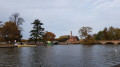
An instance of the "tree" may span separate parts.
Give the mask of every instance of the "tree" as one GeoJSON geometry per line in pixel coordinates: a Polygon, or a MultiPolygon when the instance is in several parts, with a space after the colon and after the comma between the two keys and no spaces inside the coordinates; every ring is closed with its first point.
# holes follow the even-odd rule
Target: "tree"
{"type": "Polygon", "coordinates": [[[95,39],[98,40],[103,40],[104,33],[102,32],[104,31],[99,31],[98,34],[97,33],[95,39]]]}
{"type": "Polygon", "coordinates": [[[6,22],[5,25],[2,26],[0,31],[1,35],[4,40],[5,41],[9,41],[13,42],[15,40],[19,40],[20,37],[21,39],[20,31],[14,22],[6,22]]]}
{"type": "Polygon", "coordinates": [[[10,22],[14,22],[18,28],[19,29],[19,33],[21,36],[20,40],[19,38],[20,41],[22,37],[22,32],[21,34],[22,30],[22,27],[20,25],[24,24],[22,23],[25,22],[23,18],[19,16],[21,15],[20,14],[16,12],[17,13],[13,13],[10,17],[9,16],[10,22]]]}
{"type": "Polygon", "coordinates": [[[111,26],[111,27],[108,28],[110,29],[104,28],[104,30],[102,31],[100,31],[96,34],[95,39],[98,40],[119,40],[120,38],[120,29],[119,28],[115,28],[111,26]]]}
{"type": "Polygon", "coordinates": [[[90,34],[88,33],[92,32],[92,28],[90,27],[83,27],[79,29],[79,33],[81,38],[85,38],[90,34]]]}
{"type": "Polygon", "coordinates": [[[103,33],[103,40],[108,40],[108,32],[106,26],[103,31],[104,35],[103,33]]]}
{"type": "Polygon", "coordinates": [[[46,32],[43,36],[43,40],[46,41],[53,41],[55,39],[56,35],[54,33],[50,32],[46,32]]]}
{"type": "Polygon", "coordinates": [[[108,31],[108,34],[109,40],[115,40],[115,28],[111,26],[108,31]]]}
{"type": "Polygon", "coordinates": [[[97,33],[95,39],[98,40],[108,40],[108,32],[107,28],[103,28],[105,29],[103,31],[99,31],[98,34],[97,33]]]}
{"type": "Polygon", "coordinates": [[[109,40],[119,40],[120,38],[120,29],[118,28],[110,27],[108,31],[108,34],[109,40]]]}
{"type": "Polygon", "coordinates": [[[44,34],[44,28],[40,27],[44,24],[42,23],[37,19],[38,20],[36,20],[31,24],[35,25],[33,26],[33,30],[29,31],[31,32],[31,36],[30,34],[32,41],[33,39],[35,43],[35,45],[37,41],[41,39],[43,34],[44,34]]]}
{"type": "Polygon", "coordinates": [[[82,44],[87,45],[91,45],[95,44],[95,42],[94,38],[90,35],[88,35],[86,39],[83,40],[82,44]]]}
{"type": "Polygon", "coordinates": [[[115,31],[115,40],[120,40],[120,29],[118,28],[116,28],[115,31]]]}
{"type": "Polygon", "coordinates": [[[22,25],[22,24],[24,21],[24,19],[20,17],[19,18],[20,14],[18,13],[13,13],[9,18],[11,22],[17,23],[15,24],[18,26],[22,25]]]}

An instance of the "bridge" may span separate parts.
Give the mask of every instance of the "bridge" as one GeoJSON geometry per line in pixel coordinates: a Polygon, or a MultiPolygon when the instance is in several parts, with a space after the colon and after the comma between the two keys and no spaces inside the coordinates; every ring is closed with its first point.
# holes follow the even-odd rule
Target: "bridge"
{"type": "Polygon", "coordinates": [[[120,44],[120,40],[100,40],[96,42],[98,43],[105,44],[109,43],[114,44],[120,44]]]}

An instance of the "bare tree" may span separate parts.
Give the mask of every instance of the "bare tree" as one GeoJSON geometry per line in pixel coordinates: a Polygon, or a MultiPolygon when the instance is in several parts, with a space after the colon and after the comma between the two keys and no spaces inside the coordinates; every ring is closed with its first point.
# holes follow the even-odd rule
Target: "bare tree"
{"type": "Polygon", "coordinates": [[[21,30],[22,32],[22,27],[20,25],[24,24],[22,23],[25,22],[23,18],[19,16],[21,15],[20,14],[16,12],[17,13],[13,13],[10,17],[9,16],[10,22],[14,22],[16,25],[18,27],[20,36],[21,36],[19,40],[21,40],[22,36],[21,30]]]}
{"type": "Polygon", "coordinates": [[[92,28],[90,27],[83,27],[81,28],[80,28],[78,32],[79,32],[81,38],[85,38],[90,34],[88,33],[92,32],[92,28]]]}
{"type": "Polygon", "coordinates": [[[13,13],[9,18],[11,22],[15,22],[17,26],[23,25],[22,24],[24,21],[24,19],[20,17],[19,18],[20,14],[18,13],[13,13]]]}

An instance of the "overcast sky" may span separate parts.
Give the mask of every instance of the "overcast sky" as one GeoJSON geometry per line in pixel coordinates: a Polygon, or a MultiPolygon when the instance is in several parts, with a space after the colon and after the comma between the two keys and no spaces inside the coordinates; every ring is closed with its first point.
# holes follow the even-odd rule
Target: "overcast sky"
{"type": "Polygon", "coordinates": [[[93,33],[97,33],[99,31],[104,29],[104,27],[109,27],[111,26],[120,28],[120,0],[0,0],[0,21],[4,21],[4,22],[9,20],[9,16],[15,12],[16,12],[20,13],[20,17],[24,18],[25,22],[23,25],[23,38],[25,39],[29,38],[30,33],[29,33],[32,28],[33,25],[30,24],[36,19],[38,19],[43,23],[44,23],[43,27],[44,27],[46,31],[48,31],[52,32],[58,37],[62,35],[69,35],[71,30],[72,32],[73,30],[73,35],[77,35],[78,37],[78,31],[81,27],[85,26],[89,26],[93,28],[93,33]]]}

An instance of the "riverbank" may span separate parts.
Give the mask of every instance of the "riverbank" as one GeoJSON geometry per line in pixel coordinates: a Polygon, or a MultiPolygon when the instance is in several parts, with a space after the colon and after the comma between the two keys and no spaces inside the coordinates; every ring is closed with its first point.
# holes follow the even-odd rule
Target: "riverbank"
{"type": "Polygon", "coordinates": [[[6,48],[17,47],[17,45],[0,45],[0,48],[6,48]]]}
{"type": "Polygon", "coordinates": [[[38,45],[36,45],[17,45],[17,47],[34,47],[38,45]]]}
{"type": "Polygon", "coordinates": [[[7,48],[18,47],[33,47],[38,45],[0,45],[0,48],[7,48]]]}

